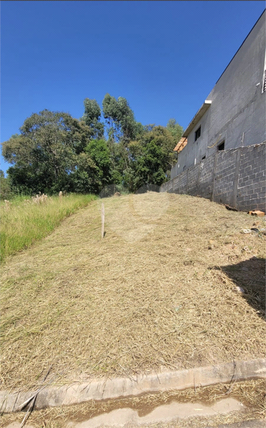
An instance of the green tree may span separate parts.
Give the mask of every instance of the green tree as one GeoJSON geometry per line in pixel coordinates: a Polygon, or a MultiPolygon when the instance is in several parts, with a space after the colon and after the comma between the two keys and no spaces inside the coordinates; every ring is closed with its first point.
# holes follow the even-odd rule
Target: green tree
{"type": "Polygon", "coordinates": [[[125,144],[126,145],[130,140],[135,138],[136,132],[136,122],[134,118],[134,114],[129,105],[126,99],[121,97],[118,97],[118,105],[119,109],[118,122],[120,126],[122,134],[122,140],[125,144]]]}
{"type": "Polygon", "coordinates": [[[183,132],[183,128],[177,123],[175,119],[170,119],[167,124],[166,129],[170,132],[174,139],[175,143],[176,144],[177,144],[182,136],[183,132]]]}
{"type": "Polygon", "coordinates": [[[175,142],[173,137],[169,131],[165,127],[150,125],[145,127],[145,132],[138,141],[133,141],[129,144],[130,158],[130,163],[131,175],[128,176],[128,186],[131,191],[135,191],[145,184],[151,184],[159,186],[169,178],[170,170],[175,161],[173,154],[173,149],[175,146],[175,142]]]}
{"type": "Polygon", "coordinates": [[[89,154],[82,152],[77,158],[77,163],[75,168],[69,175],[69,186],[68,190],[72,192],[85,194],[88,193],[98,193],[98,188],[102,185],[98,176],[98,169],[96,165],[92,159],[91,159],[89,154]]]}
{"type": "Polygon", "coordinates": [[[141,187],[146,184],[153,184],[159,186],[166,180],[166,175],[163,168],[164,160],[164,154],[162,149],[153,139],[143,146],[142,154],[138,156],[135,162],[134,167],[135,172],[134,177],[130,177],[131,180],[129,184],[130,191],[136,191],[141,187]]]}
{"type": "Polygon", "coordinates": [[[162,167],[165,172],[174,165],[175,161],[173,150],[175,146],[175,141],[172,135],[166,127],[160,126],[154,126],[151,131],[145,134],[142,140],[142,144],[145,145],[152,141],[156,144],[156,146],[160,147],[163,155],[162,162],[162,167]]]}
{"type": "Polygon", "coordinates": [[[84,101],[85,112],[81,119],[81,120],[85,122],[87,126],[89,126],[92,132],[92,137],[96,139],[100,139],[103,137],[104,133],[104,124],[100,122],[101,116],[101,109],[96,100],[92,100],[88,98],[87,97],[84,101]]]}
{"type": "Polygon", "coordinates": [[[102,103],[103,109],[103,115],[107,125],[108,129],[107,128],[108,136],[109,140],[113,142],[117,140],[116,136],[118,119],[118,107],[117,100],[113,97],[108,94],[106,94],[104,98],[102,103]]]}
{"type": "Polygon", "coordinates": [[[111,156],[109,148],[105,140],[101,139],[102,140],[91,140],[86,147],[85,151],[91,158],[95,165],[95,176],[97,176],[97,184],[95,190],[94,188],[94,193],[99,193],[105,185],[109,184],[112,180],[111,156]]]}
{"type": "Polygon", "coordinates": [[[12,136],[10,139],[2,144],[2,153],[5,159],[13,165],[8,171],[11,182],[11,187],[18,191],[39,192],[53,193],[62,190],[69,190],[70,186],[71,172],[77,169],[79,162],[79,156],[84,150],[91,136],[91,129],[83,123],[73,118],[67,113],[42,110],[39,114],[35,113],[25,120],[20,130],[21,134],[12,136]]]}
{"type": "Polygon", "coordinates": [[[129,105],[126,99],[119,96],[117,100],[113,97],[108,94],[106,94],[103,101],[103,114],[109,129],[108,130],[108,134],[109,138],[113,141],[122,141],[126,146],[130,140],[135,138],[136,132],[140,131],[141,124],[137,124],[134,118],[134,114],[129,105]]]}
{"type": "Polygon", "coordinates": [[[125,172],[129,167],[129,153],[127,149],[121,141],[112,145],[111,146],[111,157],[112,179],[112,183],[119,185],[120,184],[125,185],[125,172]]]}
{"type": "Polygon", "coordinates": [[[0,199],[9,199],[12,197],[12,193],[10,184],[10,180],[9,177],[5,177],[4,171],[0,170],[0,199]]]}

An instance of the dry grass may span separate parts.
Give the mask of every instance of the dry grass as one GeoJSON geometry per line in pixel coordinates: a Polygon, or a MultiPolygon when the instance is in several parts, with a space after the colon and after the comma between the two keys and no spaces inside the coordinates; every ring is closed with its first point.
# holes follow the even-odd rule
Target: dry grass
{"type": "MultiPolygon", "coordinates": [[[[189,389],[182,391],[172,391],[154,394],[145,394],[137,397],[123,398],[118,400],[92,401],[76,405],[56,407],[32,412],[28,423],[32,426],[40,428],[65,428],[68,422],[82,422],[99,415],[103,413],[108,413],[116,409],[126,408],[130,408],[138,411],[139,417],[143,417],[151,412],[157,407],[162,405],[169,404],[174,401],[180,403],[201,403],[205,405],[211,405],[217,401],[227,398],[233,398],[239,401],[246,406],[246,412],[234,412],[224,415],[219,414],[214,417],[202,418],[196,417],[186,420],[180,420],[176,423],[155,424],[154,427],[163,428],[173,427],[178,428],[200,428],[214,426],[223,423],[231,423],[246,420],[258,419],[260,420],[266,418],[265,399],[265,380],[262,379],[258,380],[251,380],[244,382],[236,382],[232,384],[219,384],[207,387],[201,387],[194,389],[189,389]]],[[[25,416],[24,412],[13,414],[7,414],[2,417],[2,427],[15,421],[21,422],[25,416]]]]}
{"type": "Polygon", "coordinates": [[[2,349],[1,389],[29,388],[38,385],[51,363],[57,383],[82,381],[89,377],[126,375],[163,369],[180,369],[265,356],[264,281],[265,236],[261,233],[242,233],[243,229],[250,229],[256,223],[257,229],[264,226],[264,218],[255,219],[245,213],[227,211],[224,207],[203,199],[183,195],[149,193],[105,199],[105,238],[101,240],[101,201],[94,201],[87,207],[67,219],[50,235],[26,251],[9,258],[2,271],[1,313],[2,349]],[[247,294],[237,293],[236,286],[242,284],[247,294]]]}

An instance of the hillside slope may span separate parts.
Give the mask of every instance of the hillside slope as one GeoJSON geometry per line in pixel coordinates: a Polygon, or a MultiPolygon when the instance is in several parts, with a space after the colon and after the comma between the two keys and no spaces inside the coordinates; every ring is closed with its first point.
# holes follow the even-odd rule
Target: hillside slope
{"type": "Polygon", "coordinates": [[[255,219],[245,213],[232,212],[208,200],[182,195],[152,193],[114,197],[96,201],[67,219],[49,236],[29,249],[10,258],[2,270],[1,315],[2,383],[0,388],[32,387],[40,381],[52,363],[56,383],[65,382],[100,376],[128,375],[151,370],[178,369],[242,359],[264,357],[266,331],[264,318],[265,248],[265,235],[260,232],[245,233],[249,229],[266,227],[264,218],[255,219]],[[101,202],[105,208],[105,238],[101,238],[101,202]],[[244,294],[238,291],[240,286],[245,290],[244,294]]]}

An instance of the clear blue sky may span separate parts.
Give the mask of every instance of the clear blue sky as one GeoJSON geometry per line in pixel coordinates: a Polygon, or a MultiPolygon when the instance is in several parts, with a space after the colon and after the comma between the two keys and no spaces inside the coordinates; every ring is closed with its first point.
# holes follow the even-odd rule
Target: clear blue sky
{"type": "MultiPolygon", "coordinates": [[[[143,124],[166,125],[170,118],[174,118],[185,129],[196,112],[205,100],[223,71],[265,8],[265,1],[81,1],[1,1],[1,143],[17,132],[27,117],[44,109],[67,112],[79,119],[84,113],[83,102],[86,97],[97,100],[100,105],[106,93],[116,97],[121,96],[126,98],[135,115],[135,119],[143,124]]],[[[5,171],[10,166],[0,157],[1,169],[5,171]]]]}

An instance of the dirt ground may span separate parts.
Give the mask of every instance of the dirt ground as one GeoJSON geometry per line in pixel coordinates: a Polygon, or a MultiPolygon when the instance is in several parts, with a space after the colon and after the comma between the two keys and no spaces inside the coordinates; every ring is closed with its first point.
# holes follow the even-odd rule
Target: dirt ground
{"type": "Polygon", "coordinates": [[[228,211],[225,207],[197,197],[151,192],[145,194],[121,196],[95,201],[66,220],[49,236],[29,249],[9,258],[2,269],[1,314],[1,389],[15,390],[32,388],[40,385],[48,369],[52,365],[51,373],[46,381],[55,384],[85,381],[91,377],[114,376],[127,376],[131,374],[172,369],[176,370],[238,360],[264,358],[266,340],[265,309],[265,218],[256,218],[244,213],[228,211]],[[101,237],[101,203],[105,208],[105,237],[101,237]]]}

